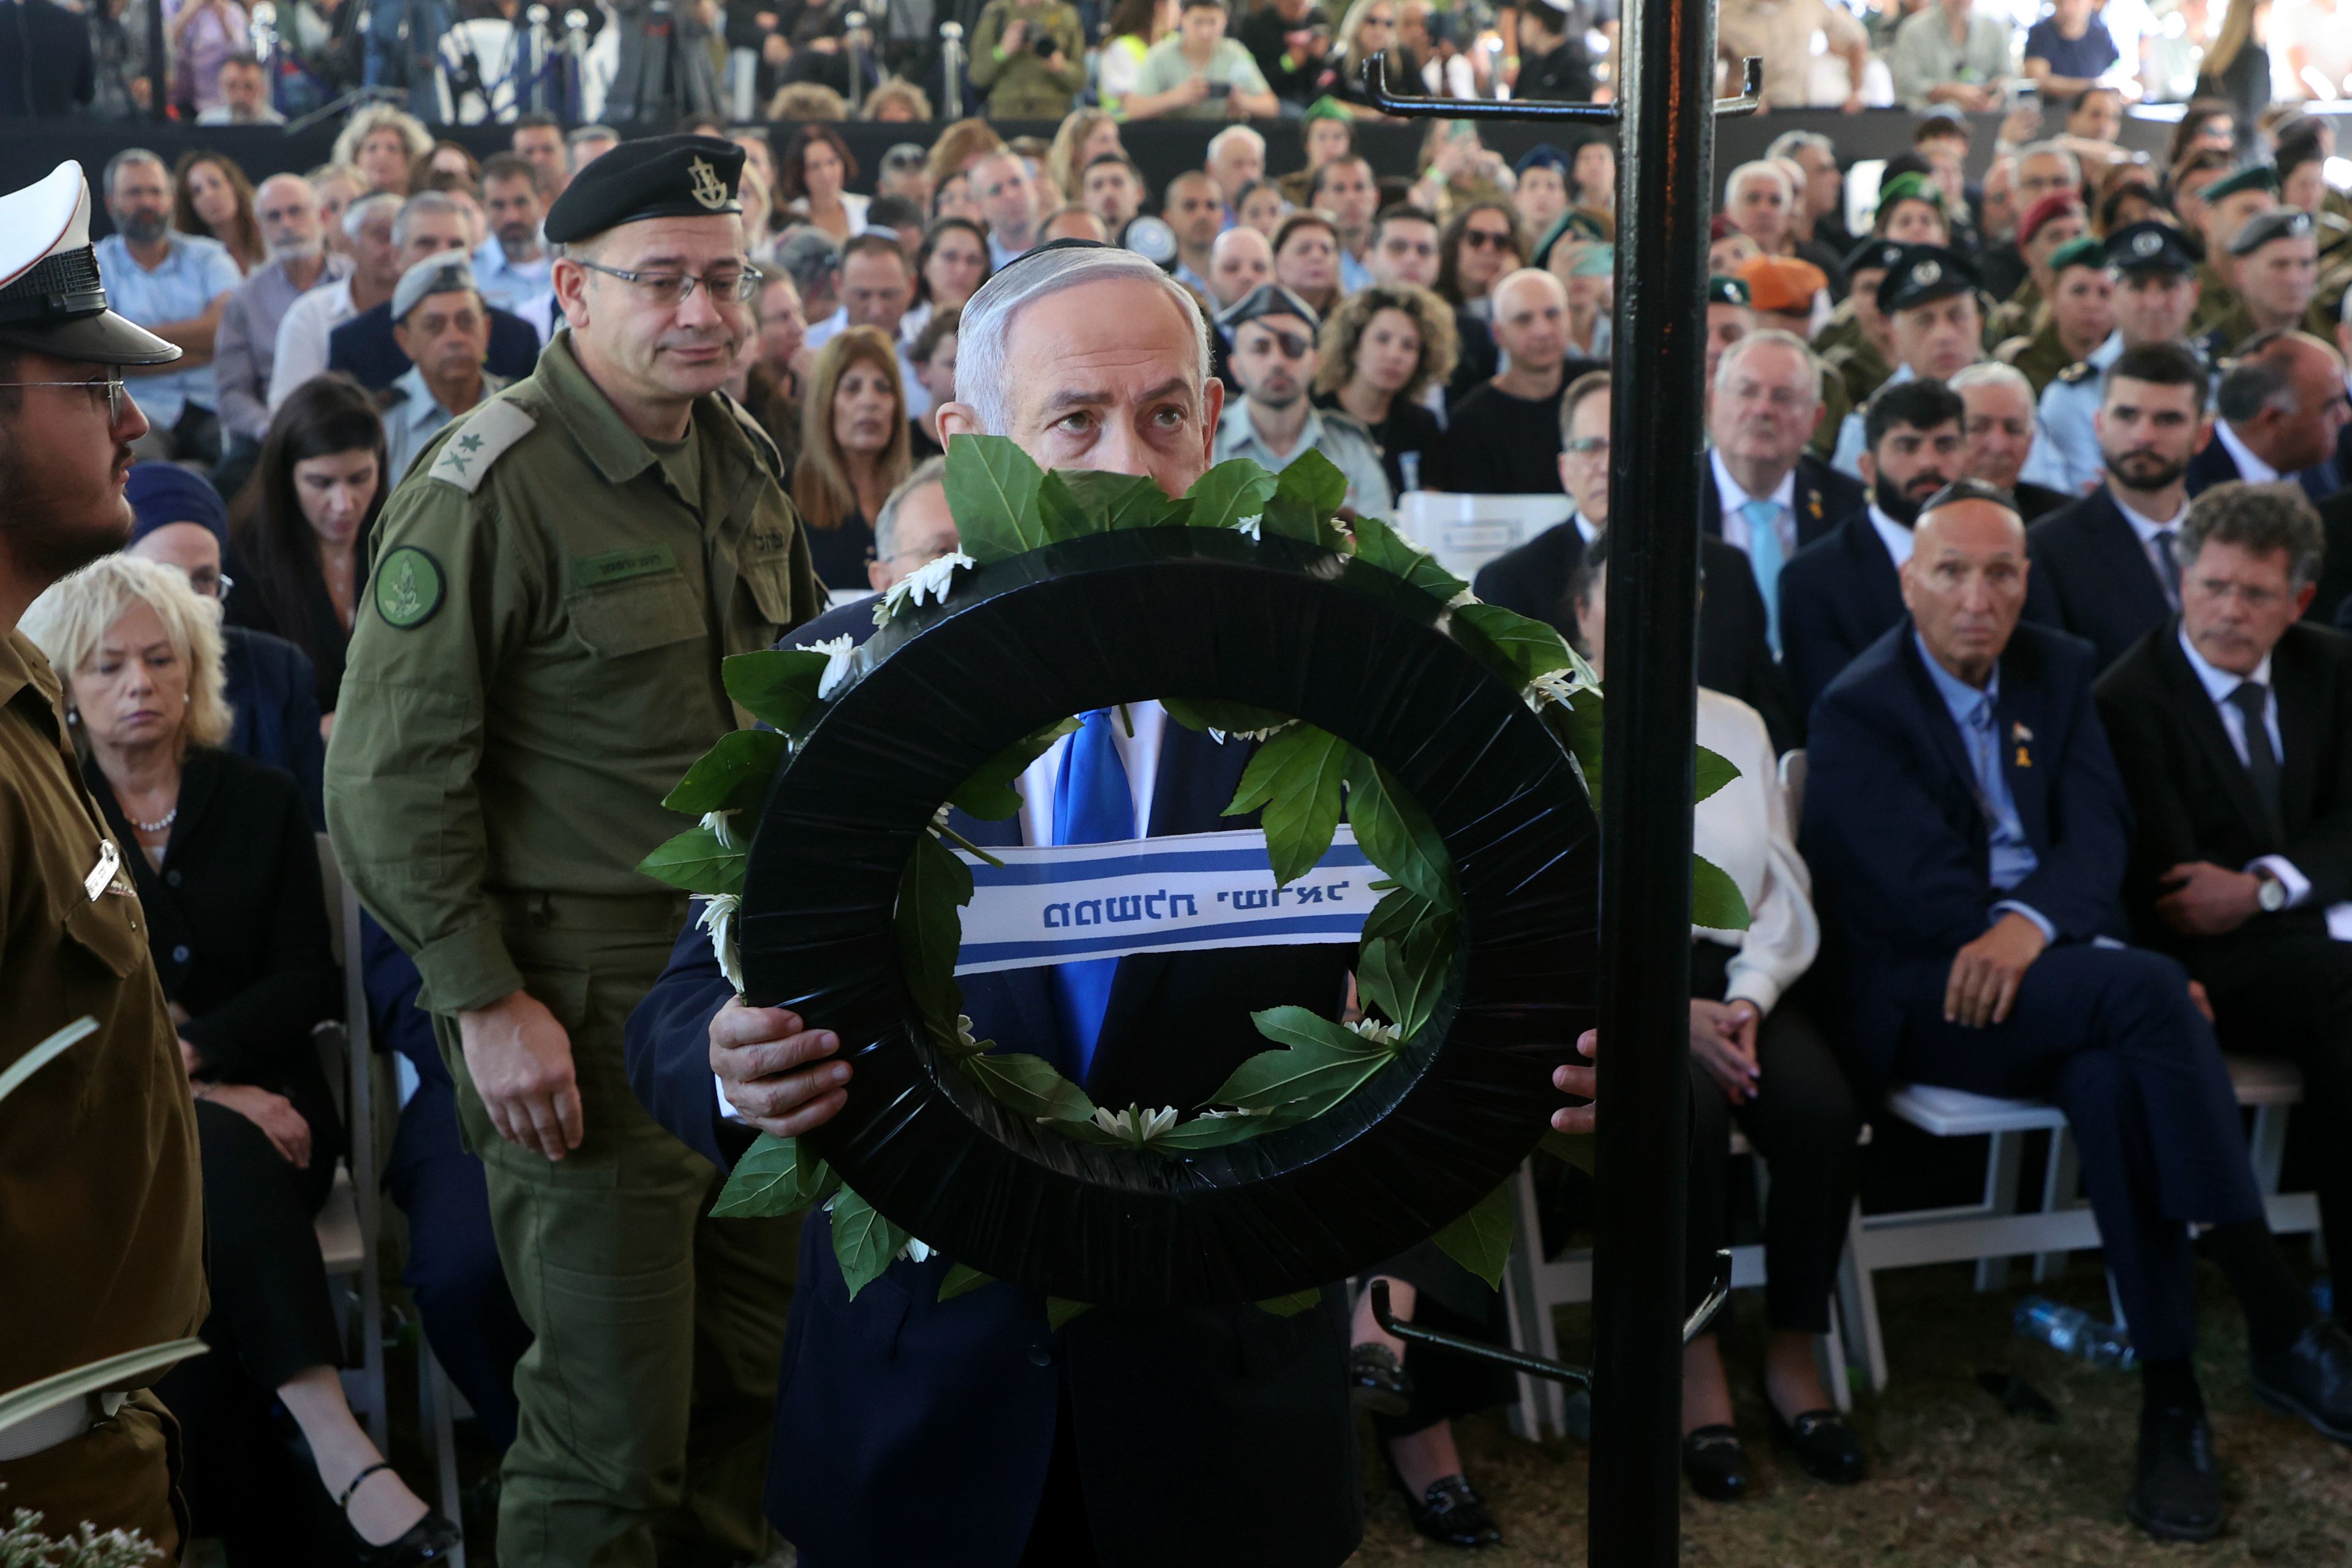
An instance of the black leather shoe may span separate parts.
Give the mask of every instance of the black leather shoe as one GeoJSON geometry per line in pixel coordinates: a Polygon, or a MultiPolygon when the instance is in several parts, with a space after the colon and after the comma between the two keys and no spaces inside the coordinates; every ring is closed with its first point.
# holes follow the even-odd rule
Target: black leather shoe
{"type": "Polygon", "coordinates": [[[1855,1485],[1867,1477],[1867,1466],[1859,1437],[1839,1412],[1827,1408],[1800,1413],[1792,1418],[1782,1418],[1768,1390],[1763,1397],[1774,1443],[1790,1449],[1803,1472],[1824,1484],[1855,1485]]]}
{"type": "Polygon", "coordinates": [[[1412,1398],[1412,1382],[1394,1353],[1384,1345],[1370,1342],[1354,1346],[1349,1356],[1349,1383],[1355,1405],[1373,1415],[1400,1417],[1409,1410],[1412,1398]]]}
{"type": "MultiPolygon", "coordinates": [[[[1418,1500],[1407,1493],[1406,1501],[1416,1530],[1424,1536],[1441,1542],[1473,1550],[1501,1543],[1503,1537],[1483,1501],[1464,1475],[1458,1473],[1434,1480],[1418,1500]]],[[[1397,1478],[1400,1490],[1404,1490],[1401,1477],[1397,1478]]]]}
{"type": "Polygon", "coordinates": [[[2262,1402],[2275,1411],[2300,1418],[2325,1436],[2339,1443],[2352,1444],[2352,1335],[2329,1319],[2315,1321],[2287,1351],[2252,1356],[2251,1372],[2253,1392],[2262,1402]]]}
{"type": "Polygon", "coordinates": [[[1696,1428],[1685,1435],[1682,1444],[1682,1468],[1696,1494],[1703,1499],[1722,1502],[1740,1500],[1748,1494],[1749,1480],[1745,1454],[1735,1428],[1727,1425],[1711,1425],[1696,1428]]]}
{"type": "Polygon", "coordinates": [[[2134,1484],[2126,1504],[2129,1518],[2147,1534],[2160,1540],[2203,1542],[2217,1536],[2222,1524],[2222,1502],[2209,1421],[2200,1410],[2143,1408],[2134,1484]]]}

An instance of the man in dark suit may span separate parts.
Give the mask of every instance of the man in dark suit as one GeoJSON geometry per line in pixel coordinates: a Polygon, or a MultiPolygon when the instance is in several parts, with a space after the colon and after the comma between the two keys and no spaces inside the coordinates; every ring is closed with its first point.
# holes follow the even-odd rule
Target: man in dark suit
{"type": "MultiPolygon", "coordinates": [[[[2253,1054],[2293,1056],[2305,1068],[2307,1113],[2339,1131],[2352,1111],[2352,949],[2336,931],[2352,939],[2352,637],[2296,621],[2313,594],[2322,540],[2316,520],[2295,489],[2229,484],[2200,497],[2181,534],[2181,610],[2100,679],[2096,699],[2133,802],[2137,828],[2124,898],[2141,940],[2179,958],[2207,989],[2223,1045],[2253,1054]]],[[[2318,1163],[2323,1224],[2331,1258],[2352,1258],[2352,1141],[2332,1133],[2310,1142],[2318,1163]]]]}
{"type": "MultiPolygon", "coordinates": [[[[86,17],[48,0],[0,0],[0,118],[60,118],[88,108],[94,97],[96,75],[86,17]]],[[[143,56],[130,64],[133,72],[145,68],[143,56]]]]}
{"type": "Polygon", "coordinates": [[[2214,439],[2191,464],[2186,479],[2191,498],[2216,483],[2231,480],[2263,481],[2283,477],[2296,479],[2316,505],[2343,487],[2332,459],[2337,437],[2352,413],[2347,400],[2344,363],[2335,348],[2307,332],[2282,331],[2261,334],[2247,342],[2217,387],[2214,439]]]}
{"type": "Polygon", "coordinates": [[[1900,583],[1908,616],[1874,643],[1825,691],[1812,716],[1803,847],[1847,983],[1845,1059],[1867,1101],[1895,1082],[1927,1082],[1986,1095],[2049,1097],[2067,1114],[2111,1273],[2144,1368],[2144,1402],[2129,1516],[2159,1539],[2210,1539],[2221,1526],[2221,1489],[2196,1375],[2189,1224],[2210,1225],[2205,1243],[2245,1309],[2257,1394],[2337,1438],[2352,1439],[2352,1339],[2316,1315],[2269,1236],[2226,1070],[2213,1035],[2173,958],[2117,944],[2130,808],[2092,703],[2094,651],[2066,634],[2020,625],[2029,572],[2024,527],[2001,493],[1966,480],[1924,506],[1900,583]]]}
{"type": "Polygon", "coordinates": [[[2028,537],[2034,578],[2054,609],[2056,626],[2093,642],[2104,668],[2178,609],[2179,569],[2172,549],[2189,507],[2184,476],[2211,434],[2205,408],[2207,372],[2196,355],[2179,345],[2160,343],[2127,348],[2116,359],[2104,381],[2101,407],[2093,420],[2106,479],[2098,489],[2031,527],[2028,537]]]}
{"type": "Polygon", "coordinates": [[[1745,552],[1769,618],[1769,638],[1775,658],[1783,655],[1778,586],[1781,569],[1799,552],[1867,503],[1864,488],[1808,451],[1823,416],[1822,361],[1802,340],[1789,332],[1769,329],[1748,333],[1724,351],[1715,368],[1708,413],[1709,454],[1701,518],[1703,529],[1745,552]]]}
{"type": "MultiPolygon", "coordinates": [[[[394,340],[392,300],[388,298],[332,329],[328,337],[328,369],[351,374],[372,392],[385,393],[413,363],[394,340]]],[[[443,252],[464,255],[472,246],[465,215],[455,200],[443,193],[425,191],[404,202],[394,222],[393,237],[402,271],[443,252]]],[[[536,331],[517,316],[493,308],[486,369],[505,381],[531,374],[541,345],[536,331]]]]}
{"type": "MultiPolygon", "coordinates": [[[[850,1301],[830,1243],[830,1219],[813,1213],[805,1223],[770,1470],[769,1511],[811,1568],[957,1560],[980,1564],[1338,1563],[1356,1548],[1361,1518],[1339,1290],[1317,1309],[1279,1319],[1257,1309],[1093,1310],[1053,1330],[1040,1296],[1003,1282],[939,1303],[945,1262],[902,1259],[850,1301]]],[[[1046,464],[1146,474],[1179,495],[1206,468],[1223,395],[1202,356],[1196,307],[1156,266],[1108,246],[1035,250],[998,272],[967,306],[967,341],[1005,374],[940,409],[944,436],[997,429],[1046,464]]],[[[1034,1042],[1105,1103],[1197,1104],[1230,1067],[1260,1049],[1246,1012],[1284,1002],[1335,1009],[1351,955],[1346,948],[1289,947],[1119,958],[1091,1020],[1076,1008],[1069,976],[1024,970],[966,978],[964,1001],[976,1026],[1000,1041],[1034,1042]]],[[[759,1130],[793,1137],[822,1124],[845,1104],[853,1072],[822,1020],[745,1005],[720,975],[702,933],[689,929],[628,1027],[630,1083],[654,1117],[724,1168],[759,1130]]],[[[1216,829],[1251,752],[1168,724],[1156,704],[1133,704],[1134,735],[1099,717],[1080,736],[1116,752],[1135,825],[1153,835],[1216,829]]],[[[1012,823],[957,825],[981,842],[1066,838],[1055,809],[1072,736],[1024,775],[1024,813],[1012,823]]],[[[1589,1094],[1591,1069],[1561,1069],[1554,1083],[1589,1094]]],[[[1569,1131],[1590,1118],[1563,1109],[1553,1124],[1569,1131]]],[[[1408,1473],[1431,1500],[1446,1489],[1408,1473]]]]}
{"type": "MultiPolygon", "coordinates": [[[[1476,574],[1473,590],[1481,599],[1551,624],[1567,637],[1578,635],[1567,595],[1588,545],[1602,532],[1609,517],[1611,373],[1600,370],[1578,378],[1564,393],[1562,402],[1563,450],[1558,461],[1561,483],[1574,507],[1570,518],[1489,563],[1476,574]]],[[[1762,715],[1778,751],[1798,745],[1799,732],[1784,679],[1767,642],[1766,610],[1743,552],[1717,537],[1701,538],[1702,595],[1699,612],[1697,684],[1746,701],[1762,715]]],[[[1817,464],[1821,473],[1844,486],[1851,483],[1817,464]]]]}
{"type": "MultiPolygon", "coordinates": [[[[2345,626],[2340,613],[2352,604],[2352,488],[2329,498],[2317,508],[2326,546],[2312,601],[2305,617],[2321,625],[2345,626]]],[[[2345,458],[2339,454],[2339,466],[2345,458]]]]}

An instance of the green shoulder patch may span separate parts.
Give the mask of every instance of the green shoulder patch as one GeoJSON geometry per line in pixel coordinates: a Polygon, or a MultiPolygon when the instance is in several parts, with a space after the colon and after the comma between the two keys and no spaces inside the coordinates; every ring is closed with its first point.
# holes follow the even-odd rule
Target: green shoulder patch
{"type": "Polygon", "coordinates": [[[2074,385],[2094,378],[2099,374],[2097,368],[2086,361],[2076,361],[2059,373],[2056,379],[2061,384],[2074,385]]]}
{"type": "Polygon", "coordinates": [[[537,425],[534,416],[509,398],[492,398],[470,413],[456,431],[441,443],[428,477],[451,485],[469,494],[476,491],[494,462],[537,425]]]}
{"type": "Polygon", "coordinates": [[[400,546],[387,553],[376,568],[373,597],[378,614],[387,624],[398,629],[411,629],[426,622],[437,612],[445,595],[445,577],[438,563],[429,552],[414,546],[400,546]]]}

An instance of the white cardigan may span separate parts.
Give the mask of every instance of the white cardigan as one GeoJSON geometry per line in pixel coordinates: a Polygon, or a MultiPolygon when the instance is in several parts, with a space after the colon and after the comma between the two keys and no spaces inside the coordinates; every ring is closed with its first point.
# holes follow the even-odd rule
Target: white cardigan
{"type": "Polygon", "coordinates": [[[1819,924],[1810,899],[1810,872],[1797,850],[1770,739],[1757,710],[1736,699],[1703,688],[1697,691],[1697,742],[1726,757],[1740,773],[1695,809],[1695,851],[1722,868],[1737,883],[1751,912],[1751,926],[1744,932],[1694,928],[1696,935],[1738,949],[1729,963],[1726,1000],[1748,1000],[1766,1016],[1814,960],[1819,948],[1819,924]]]}

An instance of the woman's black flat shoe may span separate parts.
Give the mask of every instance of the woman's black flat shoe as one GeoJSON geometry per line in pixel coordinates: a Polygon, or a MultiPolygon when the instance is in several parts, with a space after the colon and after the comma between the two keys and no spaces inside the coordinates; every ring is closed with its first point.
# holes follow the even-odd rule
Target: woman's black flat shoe
{"type": "Polygon", "coordinates": [[[1699,1426],[1685,1436],[1682,1446],[1682,1468],[1695,1493],[1705,1500],[1721,1502],[1737,1501],[1748,1495],[1749,1480],[1745,1454],[1735,1428],[1726,1424],[1699,1426]]]}
{"type": "Polygon", "coordinates": [[[348,1522],[349,1502],[362,1482],[380,1470],[392,1469],[389,1461],[381,1461],[359,1472],[336,1501],[343,1512],[348,1548],[359,1568],[420,1568],[445,1562],[463,1544],[461,1529],[437,1510],[430,1510],[397,1539],[380,1544],[368,1543],[348,1522]]]}
{"type": "Polygon", "coordinates": [[[1767,1393],[1764,1402],[1775,1443],[1792,1451],[1801,1470],[1825,1484],[1844,1486],[1857,1484],[1867,1477],[1867,1464],[1858,1436],[1837,1410],[1824,1409],[1803,1412],[1792,1418],[1782,1418],[1767,1393]]]}
{"type": "Polygon", "coordinates": [[[1384,1345],[1370,1342],[1354,1346],[1349,1363],[1349,1382],[1355,1405],[1373,1415],[1400,1417],[1410,1409],[1412,1400],[1412,1383],[1395,1354],[1384,1345]]]}
{"type": "Polygon", "coordinates": [[[1391,1458],[1390,1473],[1400,1492],[1403,1494],[1415,1528],[1420,1534],[1444,1543],[1472,1550],[1502,1543],[1502,1534],[1480,1497],[1463,1474],[1445,1476],[1432,1483],[1418,1500],[1412,1496],[1391,1458]]]}

